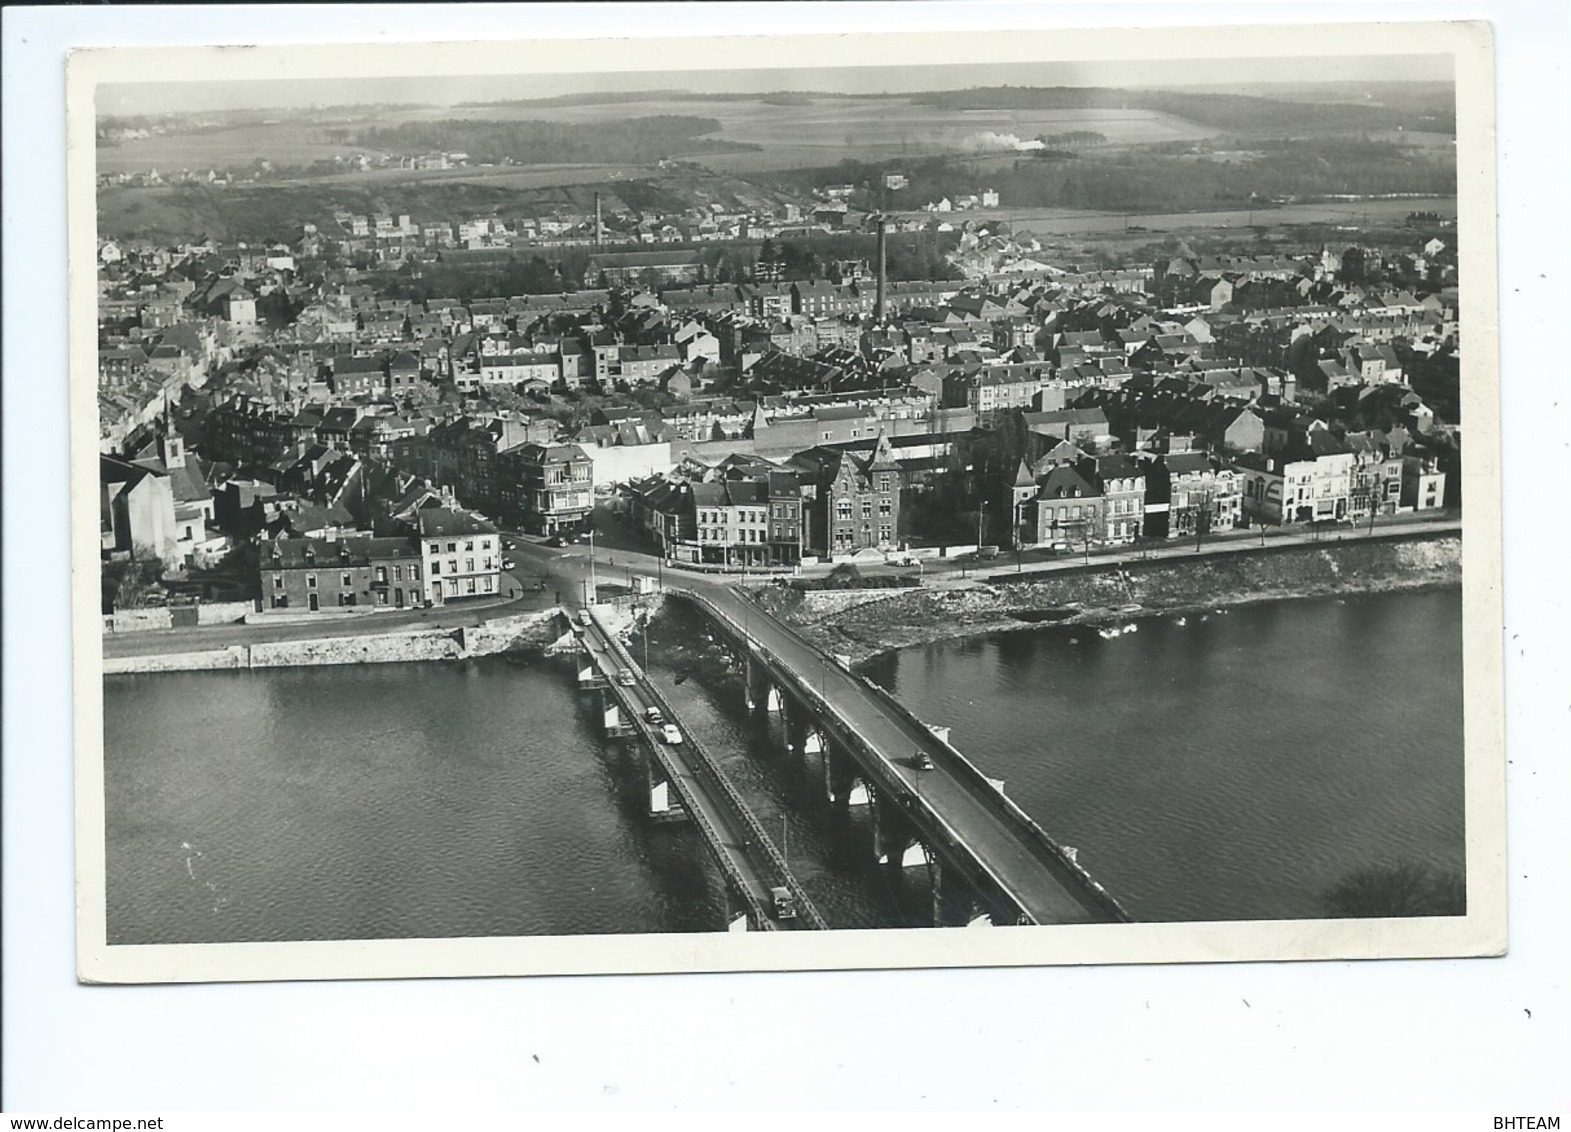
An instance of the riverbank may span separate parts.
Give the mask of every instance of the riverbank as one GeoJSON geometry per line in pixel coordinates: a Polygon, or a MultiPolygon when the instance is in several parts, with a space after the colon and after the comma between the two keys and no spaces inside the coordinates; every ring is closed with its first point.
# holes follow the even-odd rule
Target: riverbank
{"type": "Polygon", "coordinates": [[[215,670],[237,670],[286,667],[460,660],[503,653],[538,650],[548,645],[560,634],[559,610],[555,608],[482,621],[478,625],[448,628],[415,626],[386,633],[233,644],[210,648],[123,656],[106,656],[103,661],[103,674],[215,670]]]}
{"type": "Polygon", "coordinates": [[[1035,627],[1045,623],[1094,627],[1126,623],[1146,617],[1184,615],[1252,603],[1364,593],[1458,586],[1461,581],[1461,539],[1450,535],[1258,549],[1221,556],[1097,565],[1011,580],[1004,573],[966,587],[852,591],[809,595],[782,585],[759,590],[758,601],[819,647],[859,664],[882,653],[933,642],[1035,627]]]}

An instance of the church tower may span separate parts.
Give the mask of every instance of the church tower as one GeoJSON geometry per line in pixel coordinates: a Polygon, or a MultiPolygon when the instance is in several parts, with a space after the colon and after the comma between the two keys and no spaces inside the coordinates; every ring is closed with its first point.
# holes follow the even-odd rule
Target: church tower
{"type": "Polygon", "coordinates": [[[158,455],[165,468],[171,471],[185,466],[185,453],[183,439],[175,429],[173,412],[166,402],[166,411],[164,415],[165,426],[158,439],[158,455]]]}

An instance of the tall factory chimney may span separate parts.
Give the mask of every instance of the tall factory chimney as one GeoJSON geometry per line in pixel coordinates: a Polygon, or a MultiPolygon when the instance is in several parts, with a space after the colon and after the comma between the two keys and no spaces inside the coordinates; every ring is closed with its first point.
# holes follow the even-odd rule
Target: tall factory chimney
{"type": "Polygon", "coordinates": [[[601,201],[601,196],[598,191],[594,195],[595,217],[594,242],[596,246],[600,246],[603,241],[603,227],[601,201]]]}
{"type": "Polygon", "coordinates": [[[881,213],[877,220],[877,269],[874,319],[876,325],[882,325],[885,317],[886,297],[886,217],[881,213]]]}

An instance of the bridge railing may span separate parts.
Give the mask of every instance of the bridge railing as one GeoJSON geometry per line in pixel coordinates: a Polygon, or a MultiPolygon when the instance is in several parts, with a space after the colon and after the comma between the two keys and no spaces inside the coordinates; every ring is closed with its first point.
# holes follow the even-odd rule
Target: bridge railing
{"type": "Polygon", "coordinates": [[[915,729],[919,729],[939,750],[946,763],[976,791],[983,792],[1000,803],[1012,822],[1025,828],[1039,847],[1048,853],[1086,897],[1099,904],[1121,922],[1130,919],[1122,905],[1051,837],[1040,824],[1004,793],[960,750],[936,734],[890,692],[862,673],[858,676],[872,694],[915,729]]]}
{"type": "MultiPolygon", "coordinates": [[[[998,790],[966,756],[951,744],[941,739],[918,717],[886,689],[862,674],[854,674],[874,697],[913,732],[938,751],[946,766],[975,791],[997,801],[1011,823],[1019,827],[1039,850],[1047,854],[1056,868],[1082,895],[1117,921],[1129,921],[1129,916],[1119,902],[1076,861],[1070,858],[1051,836],[1012,799],[998,790]]],[[[792,670],[761,645],[752,642],[751,635],[710,601],[701,595],[688,593],[689,597],[723,623],[744,636],[762,655],[793,675],[802,687],[813,693],[810,683],[803,675],[792,670]]],[[[842,729],[854,735],[856,730],[825,699],[815,694],[822,706],[838,723],[842,729]]],[[[769,617],[787,634],[792,631],[762,609],[759,616],[769,617]]],[[[948,828],[938,811],[930,806],[935,817],[948,828]]]]}
{"type": "MultiPolygon", "coordinates": [[[[828,925],[792,872],[787,863],[743,799],[708,750],[688,728],[683,737],[696,755],[710,781],[718,786],[735,819],[744,826],[748,838],[767,858],[779,882],[792,892],[801,914],[819,930],[827,929],[828,925]]],[[[637,675],[643,688],[669,718],[678,719],[680,714],[632,657],[628,649],[612,634],[595,617],[595,625],[619,661],[637,675]]],[[[639,726],[663,763],[667,762],[666,753],[644,720],[638,719],[639,726]]],[[[667,771],[678,788],[682,788],[673,766],[667,765],[667,771]]],[[[741,885],[751,903],[752,897],[738,874],[731,879],[741,885]]],[[[690,804],[689,809],[702,824],[707,826],[707,822],[690,804]]]]}

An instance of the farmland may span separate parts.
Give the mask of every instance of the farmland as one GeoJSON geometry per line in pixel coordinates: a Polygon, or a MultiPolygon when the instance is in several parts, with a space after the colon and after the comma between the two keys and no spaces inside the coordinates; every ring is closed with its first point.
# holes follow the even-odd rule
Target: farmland
{"type": "MultiPolygon", "coordinates": [[[[1201,139],[1216,131],[1149,109],[1094,109],[951,110],[919,105],[908,100],[822,97],[797,106],[765,101],[693,102],[675,99],[599,104],[432,107],[388,112],[375,125],[389,127],[449,121],[496,122],[534,121],[567,124],[612,124],[638,118],[673,117],[692,114],[696,108],[720,123],[683,154],[721,171],[747,173],[832,164],[845,156],[872,157],[913,156],[1003,148],[997,138],[1009,135],[1028,141],[1040,135],[1091,129],[1106,136],[1110,144],[1143,144],[1201,139]],[[712,142],[715,150],[705,153],[703,142],[712,142]],[[738,146],[758,146],[758,150],[731,150],[738,146]]],[[[299,119],[270,124],[248,123],[203,131],[131,140],[98,148],[99,168],[105,172],[243,167],[260,158],[288,166],[387,150],[329,140],[344,127],[299,119]]],[[[374,174],[343,174],[347,177],[368,177],[374,174]]]]}
{"type": "MultiPolygon", "coordinates": [[[[230,185],[114,186],[99,194],[104,234],[153,235],[200,227],[237,238],[279,239],[303,219],[323,223],[334,210],[407,212],[423,221],[517,210],[586,210],[599,190],[608,209],[672,214],[713,205],[769,212],[784,200],[804,204],[825,184],[855,184],[852,207],[910,209],[992,188],[1020,222],[1065,234],[1102,232],[1110,239],[1126,226],[1160,229],[1233,228],[1292,221],[1351,227],[1382,204],[1312,203],[1338,197],[1425,196],[1447,201],[1455,186],[1455,152],[1441,89],[1406,103],[1289,102],[1222,94],[1018,87],[894,96],[817,94],[701,96],[664,92],[457,106],[375,107],[284,114],[283,121],[204,118],[201,127],[99,146],[102,172],[156,167],[164,174],[228,167],[243,171],[269,160],[276,168],[230,185]],[[468,152],[470,163],[453,169],[343,168],[342,160],[364,153],[381,159],[438,151],[468,152]],[[877,188],[890,169],[904,174],[908,187],[887,195],[877,188]],[[1273,200],[1294,202],[1263,218],[1273,200]]],[[[1405,212],[1413,200],[1386,202],[1405,212]]]]}
{"type": "MultiPolygon", "coordinates": [[[[703,116],[719,120],[720,128],[704,137],[717,143],[738,143],[760,147],[754,151],[701,153],[687,155],[715,169],[743,174],[832,164],[847,156],[869,157],[916,156],[1000,148],[1005,134],[1027,141],[1042,135],[1089,129],[1105,135],[1110,144],[1139,144],[1200,139],[1215,131],[1166,114],[1147,110],[1091,109],[950,110],[920,105],[908,99],[815,96],[796,106],[761,100],[702,102],[703,116]]],[[[389,117],[389,122],[470,118],[494,120],[511,118],[570,123],[613,121],[623,118],[693,114],[695,102],[670,98],[628,102],[551,105],[529,103],[481,107],[434,108],[399,112],[389,117]]]]}
{"type": "Polygon", "coordinates": [[[1282,205],[1277,207],[1154,214],[1043,208],[1001,208],[985,213],[1039,234],[1085,235],[1143,230],[1152,233],[1189,229],[1246,229],[1251,226],[1324,225],[1353,229],[1376,223],[1396,223],[1413,211],[1431,210],[1452,218],[1457,211],[1454,197],[1282,205]]]}
{"type": "Polygon", "coordinates": [[[126,140],[113,145],[99,145],[96,153],[100,173],[143,172],[153,168],[165,173],[182,169],[200,170],[248,167],[261,158],[278,164],[303,165],[340,156],[347,158],[370,152],[359,147],[329,143],[322,129],[299,122],[286,121],[273,124],[245,124],[196,132],[162,135],[126,140]]]}

